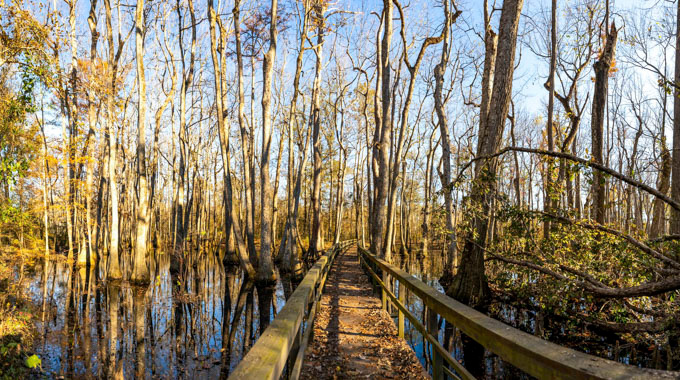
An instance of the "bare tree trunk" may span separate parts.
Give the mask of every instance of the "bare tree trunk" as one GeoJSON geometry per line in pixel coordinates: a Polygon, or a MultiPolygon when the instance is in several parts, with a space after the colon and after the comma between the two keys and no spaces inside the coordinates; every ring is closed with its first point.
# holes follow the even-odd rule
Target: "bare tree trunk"
{"type": "Polygon", "coordinates": [[[423,220],[421,226],[422,237],[421,240],[421,246],[422,254],[425,258],[428,256],[430,233],[430,203],[432,187],[432,181],[434,157],[436,146],[438,143],[433,144],[434,131],[429,140],[428,151],[426,155],[425,180],[424,189],[423,220]]]}
{"type": "MultiPolygon", "coordinates": [[[[122,279],[122,274],[119,257],[119,198],[116,175],[117,159],[117,141],[114,123],[115,114],[113,96],[107,96],[107,121],[108,151],[108,172],[109,196],[111,207],[111,218],[109,222],[109,248],[107,278],[114,280],[122,279]]],[[[109,66],[111,67],[111,77],[110,88],[111,94],[115,94],[118,61],[123,48],[122,37],[118,38],[119,43],[116,53],[114,49],[112,23],[110,0],[104,0],[106,12],[106,23],[107,39],[109,48],[108,53],[109,66]]]]}
{"type": "Polygon", "coordinates": [[[294,268],[293,261],[296,256],[296,239],[297,213],[300,192],[298,187],[303,173],[307,155],[306,148],[306,144],[303,152],[304,158],[300,168],[300,172],[294,178],[294,158],[292,141],[293,139],[293,124],[296,119],[296,109],[299,92],[299,85],[302,67],[305,45],[307,38],[306,32],[310,13],[308,2],[304,2],[304,13],[301,21],[299,47],[296,63],[296,69],[293,82],[293,92],[289,108],[288,116],[286,121],[287,125],[288,160],[287,187],[288,198],[287,203],[287,217],[283,235],[280,243],[279,254],[281,261],[280,271],[289,272],[294,268]],[[298,190],[296,195],[294,190],[298,190]]]}
{"type": "Polygon", "coordinates": [[[246,124],[244,109],[245,102],[244,97],[243,72],[243,58],[241,46],[240,11],[240,4],[241,0],[235,0],[233,13],[234,17],[234,30],[237,61],[238,104],[238,120],[240,131],[242,150],[244,176],[245,198],[245,216],[247,246],[251,262],[256,262],[258,256],[255,249],[254,226],[253,214],[254,212],[254,192],[253,179],[255,174],[251,165],[253,149],[251,142],[252,137],[249,133],[246,124]]]}
{"type": "MultiPolygon", "coordinates": [[[[497,165],[497,160],[490,160],[475,166],[475,178],[471,192],[469,209],[473,212],[470,231],[466,235],[459,268],[446,294],[470,306],[484,310],[490,302],[490,292],[485,274],[484,253],[489,225],[497,165]]],[[[478,138],[478,156],[485,156],[495,153],[500,147],[505,122],[509,108],[513,77],[515,52],[518,26],[523,0],[506,0],[503,4],[500,25],[493,90],[490,99],[488,116],[481,119],[487,121],[479,127],[485,126],[478,138]]]]}
{"type": "Polygon", "coordinates": [[[147,178],[146,159],[146,86],[144,67],[144,36],[145,32],[144,19],[144,0],[137,0],[135,16],[135,27],[136,33],[135,38],[136,66],[138,97],[137,128],[138,136],[136,153],[137,163],[137,169],[136,216],[136,239],[132,272],[130,280],[134,283],[140,284],[148,284],[150,280],[149,270],[147,264],[147,250],[149,223],[150,218],[149,211],[149,194],[147,178]]]}
{"type": "Polygon", "coordinates": [[[276,54],[277,42],[277,14],[278,0],[271,0],[270,42],[269,48],[265,55],[263,63],[263,97],[261,102],[262,108],[262,124],[263,122],[261,169],[261,233],[260,258],[257,277],[259,283],[273,283],[276,279],[276,274],[273,267],[272,252],[272,234],[273,200],[274,195],[269,170],[269,157],[271,149],[271,137],[272,133],[271,118],[271,85],[276,54]]]}
{"type": "Polygon", "coordinates": [[[217,17],[213,5],[213,0],[208,0],[208,14],[210,30],[211,48],[211,53],[213,65],[216,103],[217,107],[217,121],[221,152],[225,173],[225,189],[227,189],[225,196],[225,207],[227,210],[225,213],[225,234],[228,238],[233,229],[236,238],[239,243],[238,256],[241,266],[245,273],[251,278],[255,276],[255,271],[250,261],[248,253],[242,240],[241,230],[238,226],[238,221],[233,220],[236,213],[231,192],[231,174],[229,170],[229,134],[226,128],[225,123],[223,91],[222,74],[218,60],[217,51],[217,43],[215,27],[217,17]]]}
{"type": "MultiPolygon", "coordinates": [[[[421,63],[427,48],[431,45],[437,44],[448,37],[448,26],[450,21],[448,9],[448,0],[445,3],[445,12],[447,20],[445,27],[440,36],[426,38],[421,46],[414,64],[410,65],[408,54],[408,49],[404,48],[402,55],[402,59],[408,70],[410,75],[407,92],[403,100],[400,124],[396,145],[394,148],[394,160],[391,164],[391,170],[388,175],[390,185],[388,192],[386,239],[384,250],[385,257],[391,257],[391,252],[395,228],[394,221],[396,209],[397,181],[399,176],[406,132],[408,126],[410,105],[412,100],[415,83],[421,63]]],[[[400,34],[403,46],[409,46],[406,42],[405,23],[405,19],[403,11],[400,5],[396,3],[400,15],[401,23],[400,34]]],[[[443,112],[443,105],[441,104],[440,111],[443,112]]],[[[449,46],[446,43],[445,49],[449,46]]]]}
{"type": "Polygon", "coordinates": [[[308,252],[314,257],[323,249],[321,233],[322,228],[321,223],[321,206],[320,208],[322,166],[321,157],[321,142],[319,137],[321,125],[320,92],[321,73],[323,62],[324,24],[324,17],[325,7],[324,3],[320,2],[314,5],[315,15],[317,19],[317,40],[314,49],[316,58],[315,69],[315,74],[312,92],[312,113],[311,118],[312,126],[313,162],[313,185],[311,202],[312,204],[312,225],[308,252]]]}
{"type": "MultiPolygon", "coordinates": [[[[557,53],[557,39],[556,35],[557,23],[556,14],[557,0],[552,0],[551,13],[551,39],[550,62],[550,66],[548,82],[549,92],[547,126],[547,143],[549,152],[554,150],[554,129],[553,120],[555,85],[556,57],[557,53]]],[[[546,196],[544,200],[544,211],[550,213],[552,208],[553,185],[552,187],[553,180],[552,176],[553,168],[553,160],[549,158],[547,163],[546,184],[546,196]]],[[[550,221],[547,217],[543,229],[544,239],[550,238],[550,221]]]]}
{"type": "MultiPolygon", "coordinates": [[[[608,85],[608,76],[613,63],[618,32],[613,22],[610,30],[607,34],[605,44],[602,53],[594,65],[595,77],[595,83],[591,114],[592,118],[591,124],[592,150],[593,163],[603,164],[603,129],[605,117],[605,109],[607,101],[608,85]]],[[[605,197],[606,181],[604,175],[596,170],[593,174],[592,199],[592,217],[598,224],[604,224],[606,212],[605,207],[605,197]]]]}
{"type": "MultiPolygon", "coordinates": [[[[196,44],[196,23],[193,0],[188,0],[188,5],[191,22],[191,46],[188,72],[186,68],[185,56],[183,42],[183,33],[182,16],[180,0],[177,1],[179,45],[182,65],[182,73],[183,79],[180,92],[179,133],[179,145],[180,155],[178,171],[176,193],[177,203],[175,207],[175,220],[177,237],[175,237],[175,245],[174,249],[176,254],[180,254],[182,249],[187,232],[186,205],[186,185],[187,175],[186,171],[187,151],[186,110],[186,102],[187,92],[193,81],[195,60],[196,44]]],[[[173,260],[174,266],[176,266],[175,260],[173,260]]]]}
{"type": "MultiPolygon", "coordinates": [[[[87,165],[86,171],[85,210],[87,238],[87,243],[86,252],[79,253],[79,264],[89,266],[96,260],[94,256],[92,239],[93,229],[93,224],[91,219],[92,193],[92,187],[94,179],[94,161],[93,152],[96,118],[95,105],[91,94],[88,90],[86,94],[88,103],[88,131],[85,146],[85,154],[87,165]]],[[[92,0],[91,3],[89,15],[87,20],[91,35],[90,60],[95,62],[97,43],[98,39],[96,10],[97,0],[92,0]]]]}
{"type": "Polygon", "coordinates": [[[380,91],[382,99],[380,122],[376,123],[373,145],[373,159],[374,163],[373,170],[374,186],[375,195],[371,215],[371,232],[372,240],[371,251],[389,262],[391,258],[386,253],[384,242],[386,236],[387,210],[386,200],[389,188],[389,148],[392,130],[392,104],[391,81],[390,50],[392,34],[392,17],[393,9],[392,0],[383,0],[383,11],[382,15],[383,25],[383,35],[380,50],[378,66],[380,80],[375,84],[380,86],[380,91]]]}
{"type": "Polygon", "coordinates": [[[457,244],[455,229],[453,222],[454,212],[453,207],[451,181],[451,143],[449,133],[449,127],[446,115],[442,91],[443,91],[444,77],[448,63],[450,51],[449,42],[450,27],[461,12],[451,13],[449,9],[449,0],[444,0],[444,15],[446,19],[442,33],[443,44],[440,61],[434,68],[435,88],[434,93],[435,111],[437,115],[441,139],[443,170],[440,178],[444,195],[446,228],[447,229],[446,262],[443,277],[450,278],[453,274],[453,268],[458,260],[456,256],[457,244]]]}
{"type": "MultiPolygon", "coordinates": [[[[672,168],[671,155],[666,146],[665,137],[662,136],[661,141],[661,169],[658,174],[657,181],[657,187],[658,191],[664,194],[668,193],[670,186],[671,170],[672,168]]],[[[649,235],[650,240],[658,237],[665,233],[665,203],[660,199],[655,197],[653,203],[653,209],[652,222],[649,235]]]]}
{"type": "MultiPolygon", "coordinates": [[[[675,59],[674,82],[673,137],[672,160],[672,172],[671,197],[673,200],[680,201],[680,3],[679,1],[677,6],[676,29],[675,59]]],[[[671,210],[671,221],[670,234],[680,234],[680,211],[671,210]]]]}
{"type": "Polygon", "coordinates": [[[76,210],[75,203],[76,199],[75,174],[75,147],[77,135],[77,117],[78,113],[77,90],[77,76],[78,66],[76,28],[76,10],[77,0],[69,0],[67,3],[69,7],[69,38],[71,50],[71,69],[70,90],[65,93],[62,107],[69,121],[68,134],[64,123],[62,126],[64,136],[65,154],[67,155],[66,170],[68,173],[68,180],[65,187],[67,229],[67,233],[69,248],[67,257],[69,261],[73,260],[75,237],[76,210]]]}
{"type": "Polygon", "coordinates": [[[47,144],[44,125],[44,117],[42,117],[40,123],[41,131],[43,142],[42,151],[43,149],[43,165],[44,165],[42,173],[43,177],[43,208],[44,236],[44,245],[45,271],[47,271],[47,261],[49,258],[49,219],[48,214],[49,210],[48,205],[49,173],[47,150],[47,144]]]}

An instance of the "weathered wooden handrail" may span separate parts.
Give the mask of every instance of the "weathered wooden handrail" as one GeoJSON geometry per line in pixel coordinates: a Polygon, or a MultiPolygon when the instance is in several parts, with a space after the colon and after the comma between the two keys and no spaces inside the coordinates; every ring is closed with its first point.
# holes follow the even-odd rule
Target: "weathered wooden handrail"
{"type": "Polygon", "coordinates": [[[287,367],[289,378],[295,379],[299,376],[306,346],[309,341],[320,298],[328,273],[337,254],[355,242],[346,241],[334,245],[313,265],[269,326],[261,335],[229,377],[230,380],[245,379],[280,379],[287,367]]]}
{"type": "Polygon", "coordinates": [[[390,302],[399,309],[399,334],[403,337],[403,317],[407,317],[415,328],[433,345],[435,355],[433,369],[433,379],[443,379],[445,373],[454,378],[473,378],[439,343],[437,337],[430,334],[423,325],[404,305],[406,289],[419,297],[428,309],[436,313],[486,348],[514,366],[539,379],[680,379],[680,372],[644,369],[593,356],[558,345],[511,327],[471,308],[451,298],[431,287],[404,271],[376,257],[363,248],[359,247],[360,258],[363,266],[383,291],[383,306],[389,296],[390,302]],[[389,285],[389,277],[398,282],[398,297],[394,295],[394,291],[389,285]],[[441,365],[443,358],[458,374],[452,373],[449,369],[441,365]],[[378,267],[382,272],[382,278],[376,274],[378,267]]]}

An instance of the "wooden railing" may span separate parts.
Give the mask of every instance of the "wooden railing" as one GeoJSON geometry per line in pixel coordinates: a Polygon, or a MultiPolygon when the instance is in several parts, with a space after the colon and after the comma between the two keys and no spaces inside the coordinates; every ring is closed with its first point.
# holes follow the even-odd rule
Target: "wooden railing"
{"type": "Polygon", "coordinates": [[[315,315],[319,307],[319,302],[328,273],[338,253],[355,243],[351,240],[335,244],[322,255],[308,272],[269,326],[261,335],[229,377],[230,380],[245,379],[279,379],[283,376],[292,379],[297,379],[300,373],[305,351],[311,337],[315,315]]]}
{"type": "Polygon", "coordinates": [[[539,379],[680,379],[680,372],[652,370],[635,367],[597,357],[563,347],[518,330],[473,309],[447,296],[400,269],[376,257],[359,246],[359,255],[362,266],[371,277],[375,285],[382,290],[383,307],[388,308],[389,302],[398,309],[398,329],[400,338],[404,336],[404,316],[408,319],[413,327],[420,332],[433,348],[432,361],[433,379],[475,379],[439,342],[436,321],[439,315],[474,340],[512,365],[539,379]],[[427,328],[405,306],[408,291],[421,299],[427,311],[427,328]]]}

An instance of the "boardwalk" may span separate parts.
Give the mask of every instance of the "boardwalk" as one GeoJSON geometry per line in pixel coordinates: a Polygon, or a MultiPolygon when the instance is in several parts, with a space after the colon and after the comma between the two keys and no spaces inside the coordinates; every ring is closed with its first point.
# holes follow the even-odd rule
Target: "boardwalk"
{"type": "Polygon", "coordinates": [[[475,379],[440,342],[436,331],[431,331],[405,305],[405,299],[412,297],[419,298],[427,310],[428,318],[444,319],[508,363],[538,379],[680,379],[680,373],[640,368],[593,356],[558,345],[513,328],[450,298],[399,268],[373,255],[350,240],[334,245],[310,269],[277,316],[231,374],[229,380],[329,379],[427,379],[428,375],[405,340],[399,338],[398,331],[390,317],[382,308],[382,301],[374,296],[366,270],[381,288],[386,301],[398,308],[400,321],[408,320],[410,328],[418,331],[428,343],[432,358],[432,371],[434,380],[449,378],[475,379]],[[392,279],[385,284],[381,278],[392,279]],[[382,277],[375,273],[382,272],[382,277]]]}
{"type": "Polygon", "coordinates": [[[307,351],[301,377],[309,380],[328,379],[358,379],[362,378],[379,379],[424,379],[429,378],[424,371],[415,354],[404,340],[398,337],[397,330],[387,312],[382,309],[380,299],[374,296],[368,277],[362,272],[357,255],[357,247],[353,247],[339,255],[329,275],[321,301],[320,310],[314,324],[313,341],[307,351]]]}

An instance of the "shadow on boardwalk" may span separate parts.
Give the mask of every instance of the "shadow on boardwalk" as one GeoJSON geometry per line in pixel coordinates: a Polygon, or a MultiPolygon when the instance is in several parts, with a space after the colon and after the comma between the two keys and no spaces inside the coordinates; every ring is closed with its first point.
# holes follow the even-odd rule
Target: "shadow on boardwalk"
{"type": "Polygon", "coordinates": [[[355,379],[359,378],[376,379],[425,379],[429,378],[423,369],[415,354],[404,340],[398,337],[396,328],[386,311],[382,310],[380,300],[374,296],[368,277],[361,270],[355,246],[347,251],[339,255],[329,275],[321,301],[321,306],[314,325],[314,338],[305,356],[305,363],[302,370],[302,378],[311,380],[330,379],[355,379]]]}

